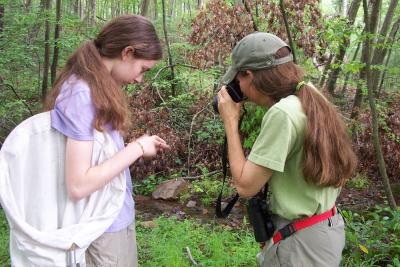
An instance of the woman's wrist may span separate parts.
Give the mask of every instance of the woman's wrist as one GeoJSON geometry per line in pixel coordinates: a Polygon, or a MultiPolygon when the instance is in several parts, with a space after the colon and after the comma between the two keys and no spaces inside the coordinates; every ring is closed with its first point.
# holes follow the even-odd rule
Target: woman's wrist
{"type": "Polygon", "coordinates": [[[233,120],[228,120],[224,122],[225,128],[225,130],[231,132],[231,131],[235,132],[233,131],[238,131],[239,124],[238,121],[231,119],[233,120]]]}

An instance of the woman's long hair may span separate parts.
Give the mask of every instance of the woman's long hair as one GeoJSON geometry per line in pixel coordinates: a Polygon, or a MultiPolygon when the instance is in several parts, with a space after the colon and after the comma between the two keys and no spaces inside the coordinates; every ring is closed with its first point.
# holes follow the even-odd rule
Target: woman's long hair
{"type": "Polygon", "coordinates": [[[54,109],[56,99],[60,92],[62,84],[72,75],[76,75],[79,78],[87,82],[91,91],[92,100],[96,110],[96,114],[93,127],[101,132],[104,125],[110,123],[114,129],[124,132],[129,128],[130,122],[128,104],[126,95],[116,83],[102,61],[102,57],[109,58],[117,58],[121,56],[121,51],[126,47],[131,45],[134,49],[133,56],[138,59],[157,60],[162,58],[162,49],[154,27],[151,22],[142,16],[134,15],[126,15],[115,18],[105,25],[95,40],[86,42],[77,49],[70,57],[67,61],[65,66],[59,75],[51,91],[46,100],[46,110],[54,109]]]}
{"type": "MultiPolygon", "coordinates": [[[[313,86],[306,84],[297,91],[296,86],[299,82],[303,81],[304,73],[294,62],[289,62],[272,68],[252,71],[254,75],[253,83],[255,87],[273,99],[275,103],[281,99],[290,95],[296,95],[300,100],[307,119],[304,146],[304,163],[303,172],[307,181],[319,186],[330,186],[339,187],[344,185],[347,179],[352,176],[357,164],[357,159],[352,147],[351,140],[347,132],[346,127],[335,107],[316,89],[313,86]]],[[[278,50],[275,56],[277,58],[282,58],[290,53],[289,49],[285,47],[278,50]]]]}

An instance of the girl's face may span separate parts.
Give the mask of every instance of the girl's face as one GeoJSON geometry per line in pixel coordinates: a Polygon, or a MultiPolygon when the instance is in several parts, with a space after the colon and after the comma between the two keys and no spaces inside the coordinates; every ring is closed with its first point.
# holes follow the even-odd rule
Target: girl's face
{"type": "Polygon", "coordinates": [[[152,68],[157,62],[157,60],[138,59],[133,56],[133,48],[127,46],[121,53],[121,58],[115,59],[114,63],[111,69],[111,74],[114,79],[119,85],[124,86],[128,84],[141,83],[143,80],[144,73],[152,68]]]}

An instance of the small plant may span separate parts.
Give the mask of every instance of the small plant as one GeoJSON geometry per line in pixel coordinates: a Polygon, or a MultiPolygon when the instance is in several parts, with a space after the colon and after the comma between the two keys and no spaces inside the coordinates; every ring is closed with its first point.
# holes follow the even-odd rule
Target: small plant
{"type": "Polygon", "coordinates": [[[193,259],[201,266],[236,266],[257,267],[255,257],[259,249],[252,234],[245,228],[232,231],[228,231],[219,226],[201,225],[189,220],[181,221],[171,218],[160,217],[155,222],[156,228],[143,228],[138,224],[137,228],[138,248],[138,253],[140,266],[155,266],[159,267],[180,266],[180,267],[191,266],[191,262],[188,257],[186,248],[190,249],[193,259]]]}
{"type": "Polygon", "coordinates": [[[164,177],[158,177],[154,174],[149,176],[139,183],[134,185],[134,193],[140,195],[150,195],[155,189],[158,184],[162,183],[165,179],[164,177]]]}
{"type": "Polygon", "coordinates": [[[362,214],[349,211],[343,211],[342,213],[346,221],[346,245],[343,257],[343,266],[396,266],[400,259],[400,210],[392,211],[388,208],[383,208],[379,206],[375,206],[374,208],[362,214]]]}
{"type": "MultiPolygon", "coordinates": [[[[222,179],[215,178],[211,178],[208,174],[208,169],[202,165],[196,167],[198,167],[201,171],[204,176],[201,180],[197,180],[192,182],[192,186],[191,193],[199,195],[201,203],[205,206],[210,206],[212,203],[218,196],[222,187],[222,179]]],[[[227,196],[234,194],[234,189],[227,184],[224,189],[224,195],[227,196]]]]}
{"type": "Polygon", "coordinates": [[[368,187],[369,185],[369,181],[368,176],[362,173],[358,173],[356,177],[349,180],[346,184],[348,187],[353,188],[360,189],[364,189],[368,187]]]}
{"type": "Polygon", "coordinates": [[[9,229],[6,218],[4,212],[0,208],[0,266],[11,266],[11,264],[9,256],[9,229]]]}

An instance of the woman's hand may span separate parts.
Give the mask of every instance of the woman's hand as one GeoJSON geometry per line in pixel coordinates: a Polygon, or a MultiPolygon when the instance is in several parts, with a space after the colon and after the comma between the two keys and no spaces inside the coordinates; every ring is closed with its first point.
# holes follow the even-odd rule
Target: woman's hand
{"type": "Polygon", "coordinates": [[[240,118],[240,112],[242,104],[243,103],[235,103],[232,99],[227,91],[225,86],[223,86],[221,90],[218,93],[218,110],[221,117],[225,124],[229,123],[230,124],[237,124],[240,118]]]}
{"type": "Polygon", "coordinates": [[[154,135],[150,136],[146,134],[131,142],[134,144],[135,142],[139,146],[143,153],[143,157],[146,159],[150,159],[154,157],[160,152],[171,149],[169,145],[167,145],[166,141],[156,135],[154,135]]]}

